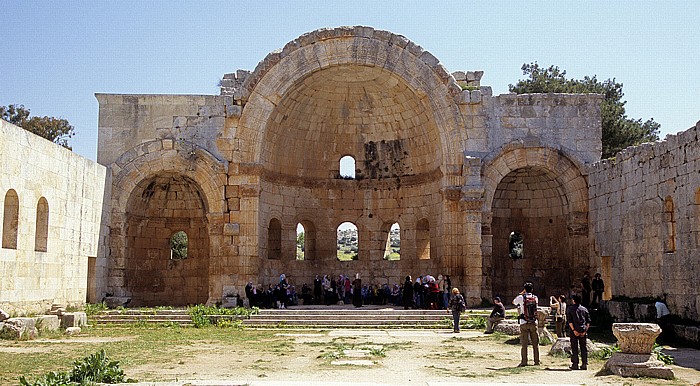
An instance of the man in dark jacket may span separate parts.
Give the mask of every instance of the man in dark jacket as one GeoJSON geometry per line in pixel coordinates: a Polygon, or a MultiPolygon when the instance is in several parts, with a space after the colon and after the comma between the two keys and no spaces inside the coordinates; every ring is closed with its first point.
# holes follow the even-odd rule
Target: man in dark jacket
{"type": "Polygon", "coordinates": [[[485,333],[488,334],[492,334],[494,329],[505,317],[505,308],[501,301],[500,297],[496,297],[493,299],[494,303],[494,307],[490,315],[487,320],[487,327],[485,333]]]}
{"type": "Polygon", "coordinates": [[[572,298],[574,304],[566,308],[566,320],[568,321],[570,329],[570,338],[572,353],[571,359],[572,363],[570,369],[575,370],[579,370],[579,346],[581,354],[581,370],[587,370],[588,352],[586,344],[587,338],[587,332],[590,326],[591,319],[588,311],[581,303],[581,296],[575,293],[572,298]]]}

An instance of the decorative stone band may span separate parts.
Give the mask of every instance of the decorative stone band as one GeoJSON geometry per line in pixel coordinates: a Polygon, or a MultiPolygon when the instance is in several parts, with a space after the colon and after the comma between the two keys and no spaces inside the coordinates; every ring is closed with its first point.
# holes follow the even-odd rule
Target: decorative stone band
{"type": "Polygon", "coordinates": [[[617,339],[622,353],[633,354],[651,354],[656,338],[661,334],[661,329],[657,324],[651,323],[613,323],[613,333],[617,339]]]}

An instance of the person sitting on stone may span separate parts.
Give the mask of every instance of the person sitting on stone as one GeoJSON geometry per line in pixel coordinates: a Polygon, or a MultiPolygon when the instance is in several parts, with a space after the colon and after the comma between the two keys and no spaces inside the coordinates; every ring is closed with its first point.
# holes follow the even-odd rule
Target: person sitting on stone
{"type": "Polygon", "coordinates": [[[493,301],[494,303],[494,307],[490,315],[487,320],[487,327],[485,333],[487,334],[491,334],[494,332],[494,328],[504,319],[506,315],[505,312],[505,308],[501,301],[500,297],[494,297],[493,301]]]}

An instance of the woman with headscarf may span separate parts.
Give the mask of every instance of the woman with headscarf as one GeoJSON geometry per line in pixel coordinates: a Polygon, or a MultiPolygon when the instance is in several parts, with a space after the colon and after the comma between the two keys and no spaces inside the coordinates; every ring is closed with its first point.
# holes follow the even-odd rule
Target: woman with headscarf
{"type": "Polygon", "coordinates": [[[354,279],[352,283],[353,287],[352,294],[352,302],[355,307],[361,307],[362,305],[362,284],[359,273],[356,273],[355,279],[354,279]]]}

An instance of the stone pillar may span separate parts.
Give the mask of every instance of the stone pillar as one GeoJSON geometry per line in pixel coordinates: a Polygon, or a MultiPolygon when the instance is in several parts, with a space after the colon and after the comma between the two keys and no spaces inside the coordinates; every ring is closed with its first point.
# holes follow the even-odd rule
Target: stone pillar
{"type": "Polygon", "coordinates": [[[481,231],[481,208],[483,204],[480,191],[467,191],[463,190],[461,205],[464,212],[465,226],[464,233],[465,237],[463,249],[462,263],[464,268],[463,272],[465,283],[464,293],[467,304],[472,305],[480,304],[483,296],[481,283],[482,279],[481,231]]]}
{"type": "Polygon", "coordinates": [[[614,353],[605,365],[605,368],[614,374],[626,377],[646,377],[668,379],[673,379],[674,375],[672,369],[666,366],[651,353],[656,339],[661,332],[661,328],[657,324],[649,323],[615,323],[613,326],[613,332],[618,340],[621,352],[614,353]]]}

